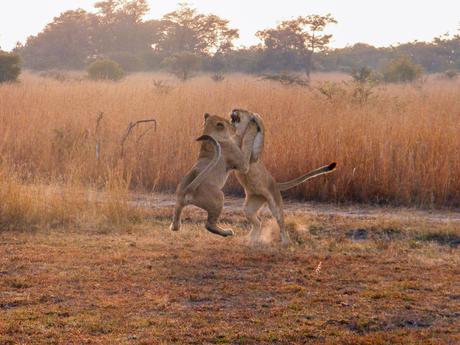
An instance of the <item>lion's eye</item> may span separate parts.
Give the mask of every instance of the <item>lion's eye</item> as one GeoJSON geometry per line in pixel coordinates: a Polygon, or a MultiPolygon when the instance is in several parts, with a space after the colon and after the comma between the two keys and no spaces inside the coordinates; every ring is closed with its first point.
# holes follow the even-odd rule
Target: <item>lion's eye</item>
{"type": "Polygon", "coordinates": [[[224,128],[224,124],[222,123],[217,123],[216,127],[219,129],[223,129],[224,128]]]}

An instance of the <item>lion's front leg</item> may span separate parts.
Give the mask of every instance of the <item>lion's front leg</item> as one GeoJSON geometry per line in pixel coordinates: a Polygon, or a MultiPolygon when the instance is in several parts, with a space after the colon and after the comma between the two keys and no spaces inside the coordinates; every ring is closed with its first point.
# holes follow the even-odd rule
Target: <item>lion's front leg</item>
{"type": "Polygon", "coordinates": [[[252,148],[251,163],[257,162],[261,157],[264,148],[265,130],[264,124],[262,120],[259,115],[253,113],[251,121],[253,121],[256,123],[258,132],[255,137],[253,146],[252,148]]]}
{"type": "Polygon", "coordinates": [[[243,138],[242,143],[241,149],[237,147],[234,147],[234,152],[232,164],[235,168],[237,170],[243,174],[246,174],[249,170],[252,152],[252,150],[254,145],[254,141],[258,132],[257,129],[257,125],[253,122],[251,122],[248,127],[243,138]]]}

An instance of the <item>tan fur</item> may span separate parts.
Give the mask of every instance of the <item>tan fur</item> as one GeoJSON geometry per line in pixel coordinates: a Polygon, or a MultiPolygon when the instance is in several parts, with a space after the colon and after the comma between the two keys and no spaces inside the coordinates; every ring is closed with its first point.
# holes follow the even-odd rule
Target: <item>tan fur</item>
{"type": "Polygon", "coordinates": [[[277,221],[280,229],[280,236],[283,244],[287,244],[290,242],[289,235],[286,230],[283,209],[283,200],[280,192],[294,187],[307,180],[320,175],[326,174],[334,170],[336,165],[335,163],[312,171],[300,177],[288,182],[278,184],[270,173],[259,159],[262,153],[265,132],[262,118],[257,114],[240,109],[236,109],[231,112],[232,123],[236,130],[236,134],[240,141],[243,138],[251,123],[255,121],[258,125],[260,137],[253,148],[252,153],[256,152],[256,157],[252,158],[248,173],[236,170],[236,176],[243,187],[246,195],[244,208],[246,217],[253,227],[250,234],[251,241],[255,242],[259,239],[261,230],[261,221],[258,215],[260,209],[267,203],[272,214],[277,221]]]}
{"type": "Polygon", "coordinates": [[[172,222],[170,229],[177,232],[181,225],[181,212],[186,205],[194,205],[208,211],[208,216],[206,227],[208,231],[225,237],[233,235],[233,231],[220,228],[217,223],[223,207],[224,196],[222,189],[226,182],[230,171],[234,169],[245,174],[249,171],[249,164],[255,137],[257,133],[257,127],[255,123],[249,124],[242,138],[236,137],[234,127],[226,119],[216,116],[205,115],[205,122],[203,134],[198,140],[202,142],[198,159],[193,167],[182,180],[178,186],[176,194],[177,199],[172,222]]]}

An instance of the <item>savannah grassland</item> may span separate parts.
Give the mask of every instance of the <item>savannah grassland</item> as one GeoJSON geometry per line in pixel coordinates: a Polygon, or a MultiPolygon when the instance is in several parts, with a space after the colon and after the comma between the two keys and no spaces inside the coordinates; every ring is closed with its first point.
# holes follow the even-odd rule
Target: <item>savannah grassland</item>
{"type": "MultiPolygon", "coordinates": [[[[387,85],[375,87],[367,100],[359,97],[354,86],[343,84],[339,75],[317,75],[311,88],[290,87],[241,75],[231,75],[218,84],[203,76],[181,84],[164,75],[135,75],[117,83],[81,81],[72,79],[62,82],[25,73],[20,83],[0,86],[0,344],[427,344],[460,344],[460,221],[446,217],[460,207],[460,82],[433,78],[413,85],[387,85]],[[200,135],[204,112],[226,115],[235,106],[261,113],[268,127],[264,161],[278,181],[287,180],[314,168],[337,160],[337,172],[311,181],[285,195],[293,200],[327,202],[340,208],[352,203],[380,205],[376,214],[323,213],[311,211],[311,204],[297,203],[296,212],[286,214],[293,243],[289,248],[278,247],[267,212],[262,213],[267,225],[265,243],[253,248],[246,244],[247,224],[239,208],[226,209],[221,221],[236,231],[235,238],[221,239],[207,233],[202,226],[205,214],[192,208],[184,213],[184,226],[178,234],[168,231],[171,203],[154,205],[143,201],[158,193],[170,193],[196,158],[199,146],[194,139],[200,135]],[[123,142],[128,123],[155,117],[156,131],[147,124],[135,128],[123,142]],[[396,207],[422,208],[426,211],[406,211],[401,218],[396,207]],[[334,80],[337,84],[321,84],[326,80],[334,80]]],[[[238,186],[232,179],[225,193],[241,196],[238,186]]]]}

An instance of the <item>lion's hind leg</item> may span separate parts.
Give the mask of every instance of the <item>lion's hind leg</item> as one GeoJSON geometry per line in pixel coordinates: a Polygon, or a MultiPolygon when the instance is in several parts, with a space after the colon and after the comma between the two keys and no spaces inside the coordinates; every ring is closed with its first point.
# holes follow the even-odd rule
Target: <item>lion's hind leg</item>
{"type": "Polygon", "coordinates": [[[283,204],[281,194],[280,196],[279,191],[277,196],[268,198],[268,202],[269,208],[273,216],[276,220],[280,229],[280,233],[281,241],[282,245],[288,245],[290,242],[290,238],[289,234],[286,229],[285,224],[283,208],[283,204]]]}
{"type": "Polygon", "coordinates": [[[170,226],[170,230],[175,231],[179,231],[181,227],[181,215],[182,211],[185,206],[182,201],[178,199],[175,206],[173,215],[173,219],[171,224],[170,226]]]}
{"type": "Polygon", "coordinates": [[[174,209],[172,222],[170,226],[170,230],[175,231],[179,231],[181,226],[181,214],[184,207],[190,203],[186,199],[190,196],[185,194],[184,195],[184,191],[189,184],[196,178],[197,172],[193,169],[187,173],[182,180],[179,185],[176,192],[177,197],[175,207],[174,209]]]}
{"type": "Polygon", "coordinates": [[[249,234],[249,238],[251,243],[256,243],[260,239],[261,231],[261,221],[258,215],[260,208],[265,204],[266,200],[264,197],[255,195],[249,195],[246,199],[244,208],[244,212],[247,219],[250,223],[252,228],[249,234]]]}
{"type": "Polygon", "coordinates": [[[206,226],[206,229],[210,232],[224,237],[233,236],[234,232],[230,229],[223,229],[217,224],[220,216],[223,209],[224,199],[224,194],[217,186],[209,185],[202,185],[197,191],[193,203],[194,205],[203,209],[207,211],[208,215],[206,226]]]}

